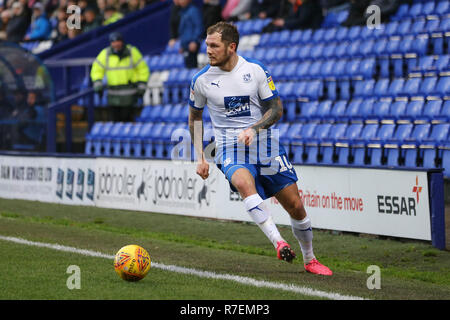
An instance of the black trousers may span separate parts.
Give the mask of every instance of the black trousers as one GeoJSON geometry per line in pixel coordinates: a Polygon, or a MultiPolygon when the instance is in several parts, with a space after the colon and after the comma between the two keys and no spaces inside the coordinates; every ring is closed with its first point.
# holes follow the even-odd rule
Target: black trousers
{"type": "Polygon", "coordinates": [[[126,107],[108,106],[106,107],[101,107],[95,108],[95,121],[99,121],[124,122],[135,122],[135,120],[140,114],[142,110],[142,107],[136,107],[138,106],[130,107],[126,107]]]}
{"type": "Polygon", "coordinates": [[[190,69],[199,67],[198,66],[197,56],[198,54],[198,49],[194,52],[192,52],[188,50],[184,51],[184,55],[185,67],[190,69]]]}

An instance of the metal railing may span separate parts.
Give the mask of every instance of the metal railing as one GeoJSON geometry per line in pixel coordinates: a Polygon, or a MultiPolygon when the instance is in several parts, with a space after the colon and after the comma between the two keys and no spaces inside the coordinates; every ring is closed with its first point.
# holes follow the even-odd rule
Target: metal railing
{"type": "Polygon", "coordinates": [[[77,104],[80,98],[88,98],[88,103],[83,107],[87,108],[88,132],[91,129],[94,122],[94,90],[91,88],[87,89],[88,90],[73,94],[56,102],[51,104],[48,108],[47,135],[47,152],[56,153],[56,147],[57,119],[56,114],[60,112],[64,113],[65,117],[65,152],[72,152],[72,118],[71,109],[72,105],[77,104]]]}

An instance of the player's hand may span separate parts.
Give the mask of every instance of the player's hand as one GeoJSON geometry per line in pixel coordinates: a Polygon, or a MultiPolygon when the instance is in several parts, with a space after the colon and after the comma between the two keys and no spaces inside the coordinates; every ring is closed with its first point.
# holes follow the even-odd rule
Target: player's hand
{"type": "Polygon", "coordinates": [[[209,166],[208,162],[203,159],[202,161],[197,164],[197,168],[196,173],[204,180],[208,178],[209,176],[209,166]]]}
{"type": "Polygon", "coordinates": [[[243,143],[247,146],[251,145],[253,142],[256,132],[253,128],[249,128],[244,130],[239,134],[238,138],[238,142],[243,143]]]}
{"type": "Polygon", "coordinates": [[[196,42],[192,41],[193,42],[190,42],[188,46],[188,50],[191,52],[193,52],[197,51],[198,46],[196,42]]]}

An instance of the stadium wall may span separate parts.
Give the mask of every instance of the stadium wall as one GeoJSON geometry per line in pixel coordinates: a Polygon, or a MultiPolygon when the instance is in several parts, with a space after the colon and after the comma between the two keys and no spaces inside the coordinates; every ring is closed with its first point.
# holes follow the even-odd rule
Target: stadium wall
{"type": "MultiPolygon", "coordinates": [[[[165,160],[154,160],[90,157],[44,156],[16,154],[2,154],[0,158],[0,197],[5,198],[142,211],[240,221],[251,221],[238,194],[232,191],[224,176],[215,166],[211,166],[211,174],[205,182],[197,175],[195,163],[177,163],[165,160]]],[[[299,177],[298,188],[314,228],[381,235],[431,241],[434,247],[445,249],[445,229],[443,176],[441,172],[410,169],[406,170],[312,166],[294,166],[299,177]]],[[[289,216],[273,198],[266,200],[277,223],[290,226],[289,216]]]]}

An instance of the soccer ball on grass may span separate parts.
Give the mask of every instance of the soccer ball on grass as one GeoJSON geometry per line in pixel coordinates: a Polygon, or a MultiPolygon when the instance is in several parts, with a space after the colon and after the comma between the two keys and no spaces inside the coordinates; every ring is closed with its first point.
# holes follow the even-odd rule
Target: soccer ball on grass
{"type": "Polygon", "coordinates": [[[151,265],[151,261],[150,257],[148,253],[145,249],[140,246],[136,245],[128,245],[123,247],[116,253],[114,261],[114,267],[117,274],[123,279],[127,281],[138,281],[142,279],[146,276],[150,269],[151,265]]]}

